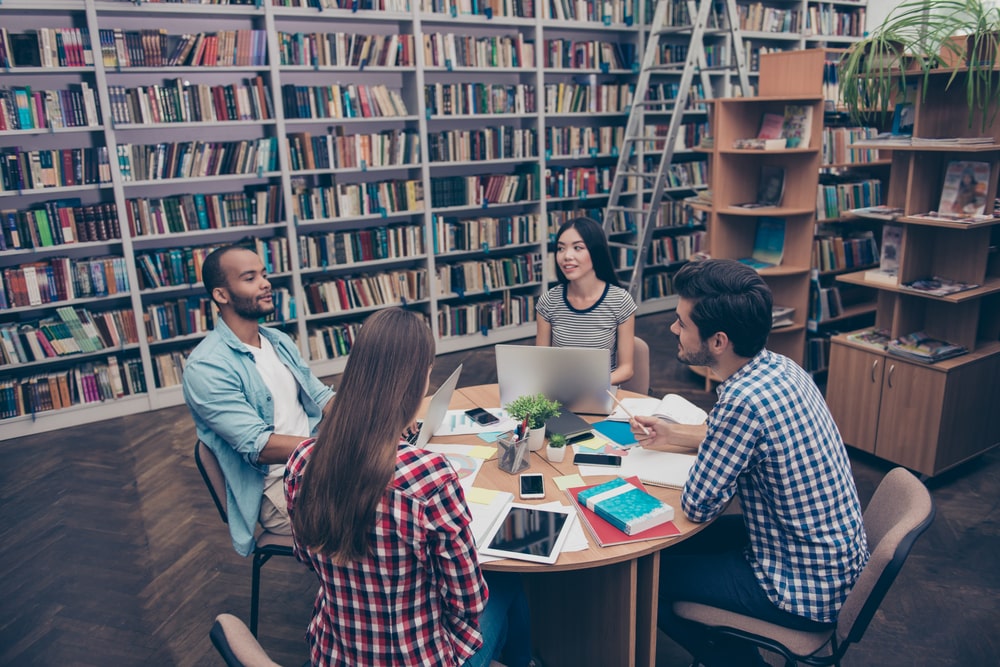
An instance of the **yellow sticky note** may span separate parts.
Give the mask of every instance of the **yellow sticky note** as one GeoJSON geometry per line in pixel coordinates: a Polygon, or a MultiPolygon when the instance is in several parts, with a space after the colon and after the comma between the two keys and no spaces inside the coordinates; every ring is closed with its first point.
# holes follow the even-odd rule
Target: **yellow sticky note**
{"type": "Polygon", "coordinates": [[[573,443],[583,448],[596,451],[601,449],[610,443],[608,440],[600,436],[594,435],[592,438],[585,440],[573,443]]]}
{"type": "Polygon", "coordinates": [[[574,473],[574,474],[556,477],[553,480],[559,490],[565,490],[568,488],[572,488],[585,486],[585,482],[579,474],[574,473]]]}
{"type": "Polygon", "coordinates": [[[497,495],[498,491],[476,487],[467,488],[466,490],[465,496],[467,501],[479,504],[489,505],[497,495]]]}
{"type": "Polygon", "coordinates": [[[474,458],[485,460],[487,460],[495,456],[497,452],[497,447],[481,446],[473,446],[468,453],[468,455],[474,458]]]}

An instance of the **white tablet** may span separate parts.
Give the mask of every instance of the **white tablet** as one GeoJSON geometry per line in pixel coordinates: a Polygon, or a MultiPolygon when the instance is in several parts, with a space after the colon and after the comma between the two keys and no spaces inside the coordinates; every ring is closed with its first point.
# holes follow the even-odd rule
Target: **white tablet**
{"type": "Polygon", "coordinates": [[[551,564],[557,560],[570,531],[575,515],[574,509],[567,506],[542,509],[531,505],[513,503],[509,506],[487,535],[480,553],[501,558],[509,558],[551,564]]]}

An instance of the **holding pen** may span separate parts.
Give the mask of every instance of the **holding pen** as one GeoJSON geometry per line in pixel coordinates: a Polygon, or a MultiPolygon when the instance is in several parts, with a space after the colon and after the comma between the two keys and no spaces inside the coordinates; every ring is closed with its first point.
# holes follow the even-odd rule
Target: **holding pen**
{"type": "Polygon", "coordinates": [[[643,431],[644,435],[649,436],[651,434],[648,428],[637,421],[635,417],[616,396],[616,395],[609,390],[607,392],[611,397],[615,403],[625,414],[629,418],[631,422],[637,424],[643,431]]]}

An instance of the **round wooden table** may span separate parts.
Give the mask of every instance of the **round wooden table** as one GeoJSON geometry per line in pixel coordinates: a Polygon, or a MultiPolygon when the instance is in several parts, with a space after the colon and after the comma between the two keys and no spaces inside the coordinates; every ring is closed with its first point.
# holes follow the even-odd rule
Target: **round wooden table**
{"type": "MultiPolygon", "coordinates": [[[[483,569],[520,572],[524,576],[531,604],[533,640],[537,653],[548,667],[568,666],[623,667],[630,665],[655,665],[656,619],[660,551],[697,533],[707,525],[689,522],[680,509],[680,490],[649,486],[649,492],[674,507],[679,536],[605,547],[599,546],[585,528],[590,548],[584,551],[562,553],[555,564],[549,565],[509,559],[483,563],[483,569]]],[[[485,462],[476,479],[475,486],[511,492],[518,502],[541,504],[556,500],[565,505],[573,504],[565,492],[559,491],[553,478],[578,472],[569,451],[562,463],[549,463],[543,451],[531,453],[530,472],[541,472],[545,477],[546,498],[532,501],[518,500],[518,477],[499,470],[495,457],[485,462]]],[[[499,390],[496,384],[459,388],[452,396],[450,409],[499,408],[499,390]]],[[[475,436],[433,437],[433,443],[478,443],[475,436]]],[[[585,478],[587,484],[602,482],[616,477],[611,475],[585,478]]],[[[584,417],[590,421],[598,421],[600,417],[584,417]]]]}

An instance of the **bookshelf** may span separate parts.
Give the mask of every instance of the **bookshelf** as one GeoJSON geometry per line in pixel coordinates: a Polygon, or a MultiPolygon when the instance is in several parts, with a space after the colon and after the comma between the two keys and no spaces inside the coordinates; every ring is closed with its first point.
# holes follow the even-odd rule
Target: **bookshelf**
{"type": "MultiPolygon", "coordinates": [[[[983,200],[991,206],[996,195],[1000,158],[1000,146],[996,145],[893,146],[890,183],[885,204],[904,210],[896,222],[904,227],[899,250],[899,285],[868,282],[863,271],[840,275],[837,280],[877,290],[875,326],[887,330],[892,338],[919,331],[966,347],[969,353],[929,365],[899,358],[878,347],[865,346],[842,335],[833,337],[826,397],[846,443],[931,477],[983,452],[1000,441],[1000,423],[992,416],[999,397],[996,378],[1000,372],[1000,273],[996,250],[1000,239],[1000,221],[992,219],[971,223],[928,220],[917,216],[937,208],[949,162],[965,160],[989,163],[990,174],[983,200]],[[978,288],[944,296],[934,296],[909,289],[904,284],[933,275],[978,284],[978,288]]],[[[965,102],[945,92],[951,71],[933,73],[915,97],[914,136],[943,137],[1000,136],[995,121],[981,134],[981,110],[971,119],[965,102]]],[[[959,70],[957,86],[966,72],[959,70]]]]}

